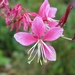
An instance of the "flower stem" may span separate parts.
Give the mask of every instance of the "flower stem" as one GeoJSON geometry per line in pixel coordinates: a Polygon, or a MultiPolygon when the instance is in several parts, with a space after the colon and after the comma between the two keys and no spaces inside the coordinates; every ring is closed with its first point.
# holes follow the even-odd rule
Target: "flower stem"
{"type": "Polygon", "coordinates": [[[71,38],[65,37],[63,34],[61,37],[67,40],[73,40],[71,38]]]}

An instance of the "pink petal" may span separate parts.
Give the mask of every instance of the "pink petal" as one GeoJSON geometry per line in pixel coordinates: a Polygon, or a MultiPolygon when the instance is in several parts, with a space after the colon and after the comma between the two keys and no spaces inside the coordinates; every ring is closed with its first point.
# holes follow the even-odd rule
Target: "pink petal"
{"type": "Polygon", "coordinates": [[[9,5],[8,0],[0,0],[0,6],[3,5],[9,5]]]}
{"type": "Polygon", "coordinates": [[[58,25],[58,22],[54,21],[48,21],[48,23],[50,27],[54,27],[58,25]]]}
{"type": "Polygon", "coordinates": [[[43,35],[45,28],[45,26],[43,20],[39,17],[37,17],[33,20],[32,25],[32,30],[35,35],[39,38],[43,35]]]}
{"type": "Polygon", "coordinates": [[[28,14],[28,12],[25,12],[22,16],[22,21],[24,26],[24,30],[27,31],[31,25],[32,20],[31,19],[28,14]]]}
{"type": "Polygon", "coordinates": [[[57,8],[51,7],[50,8],[49,12],[48,10],[48,15],[47,16],[51,18],[54,18],[57,11],[57,8]]]}
{"type": "Polygon", "coordinates": [[[23,29],[24,27],[24,31],[27,31],[28,29],[27,23],[24,21],[23,27],[24,25],[23,29]]]}
{"type": "Polygon", "coordinates": [[[56,61],[56,54],[55,50],[51,45],[47,45],[47,47],[45,46],[43,46],[43,53],[46,59],[52,61],[56,61]],[[47,48],[48,46],[49,50],[47,48]]]}
{"type": "Polygon", "coordinates": [[[30,12],[29,15],[35,17],[38,15],[38,14],[34,12],[30,12]]]}
{"type": "Polygon", "coordinates": [[[63,28],[57,27],[53,27],[47,32],[46,33],[44,39],[46,41],[53,41],[57,39],[61,36],[63,32],[63,28]]]}
{"type": "Polygon", "coordinates": [[[23,15],[27,22],[30,23],[32,22],[30,16],[29,18],[28,12],[25,12],[24,15],[23,15]]]}
{"type": "Polygon", "coordinates": [[[9,16],[7,14],[5,20],[7,25],[9,26],[11,24],[11,20],[9,16]]]}
{"type": "Polygon", "coordinates": [[[43,18],[45,18],[46,14],[47,11],[45,11],[47,6],[48,4],[49,6],[49,4],[48,0],[44,0],[44,1],[41,6],[39,10],[39,13],[38,14],[43,18]]]}
{"type": "Polygon", "coordinates": [[[51,5],[47,4],[44,10],[45,12],[46,17],[48,17],[48,15],[50,10],[50,6],[51,5]]]}
{"type": "Polygon", "coordinates": [[[10,5],[9,4],[8,0],[4,0],[4,2],[6,5],[10,5]]]}
{"type": "Polygon", "coordinates": [[[23,32],[19,32],[15,34],[14,37],[16,40],[16,41],[25,46],[31,45],[33,43],[37,41],[31,34],[23,32]]]}

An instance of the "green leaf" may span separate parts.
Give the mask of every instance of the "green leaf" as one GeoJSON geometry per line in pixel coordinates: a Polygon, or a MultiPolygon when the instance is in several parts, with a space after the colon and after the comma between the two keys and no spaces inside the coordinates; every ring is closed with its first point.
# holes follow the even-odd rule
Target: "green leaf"
{"type": "Polygon", "coordinates": [[[10,63],[11,60],[9,58],[5,57],[0,57],[0,66],[4,66],[10,63]]]}

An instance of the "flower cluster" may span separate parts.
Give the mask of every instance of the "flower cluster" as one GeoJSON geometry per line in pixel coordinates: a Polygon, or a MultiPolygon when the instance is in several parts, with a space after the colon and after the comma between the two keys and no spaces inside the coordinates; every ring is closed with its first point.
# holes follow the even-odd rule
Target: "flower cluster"
{"type": "Polygon", "coordinates": [[[45,62],[47,62],[47,60],[54,61],[56,60],[56,53],[54,48],[49,44],[47,43],[46,45],[46,42],[51,42],[56,40],[60,37],[64,38],[68,40],[73,41],[75,40],[75,34],[74,37],[72,39],[68,38],[63,35],[63,31],[64,31],[63,27],[67,20],[69,14],[74,5],[74,3],[70,3],[67,8],[65,14],[60,18],[62,19],[58,20],[54,19],[57,11],[57,8],[53,7],[51,7],[48,1],[49,0],[44,0],[44,1],[40,7],[39,11],[37,12],[39,13],[33,12],[28,12],[27,9],[23,8],[20,4],[15,5],[14,8],[9,7],[9,5],[8,0],[0,0],[0,16],[2,16],[6,19],[5,20],[8,28],[9,26],[11,30],[12,30],[16,29],[17,33],[14,34],[14,37],[18,43],[19,41],[19,43],[24,46],[28,46],[32,44],[34,45],[29,49],[28,54],[30,55],[28,59],[29,60],[28,63],[30,64],[36,56],[37,55],[38,55],[38,59],[37,62],[40,62],[42,65],[42,59],[45,62]],[[22,32],[21,33],[21,28],[24,31],[22,32]],[[35,53],[33,56],[34,51],[35,49],[35,53]]]}

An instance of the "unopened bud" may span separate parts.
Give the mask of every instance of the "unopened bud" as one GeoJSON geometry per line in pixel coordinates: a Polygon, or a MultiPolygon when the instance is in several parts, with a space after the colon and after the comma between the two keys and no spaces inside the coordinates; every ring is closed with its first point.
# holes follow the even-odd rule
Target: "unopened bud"
{"type": "Polygon", "coordinates": [[[75,41],[75,33],[74,36],[71,41],[75,41]]]}

